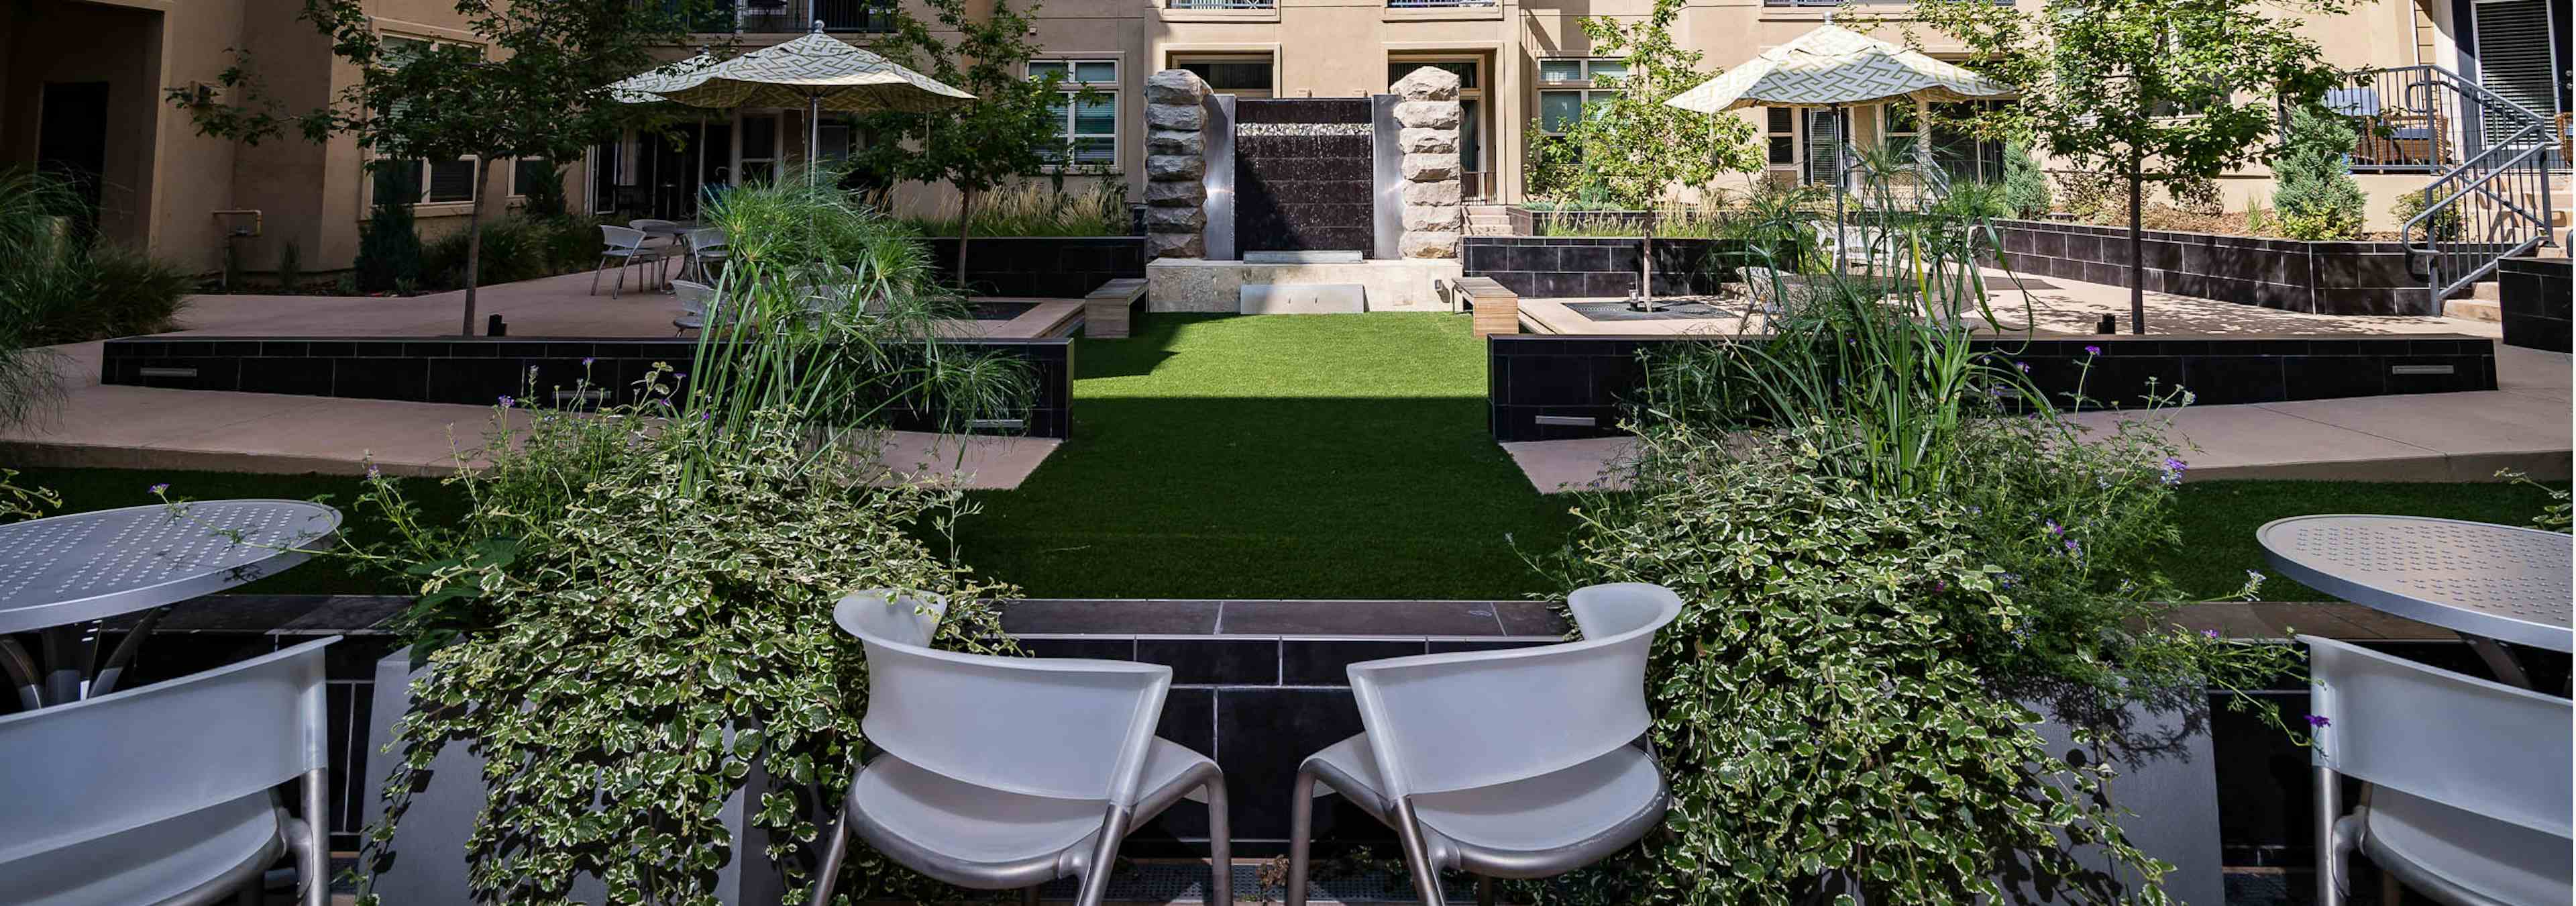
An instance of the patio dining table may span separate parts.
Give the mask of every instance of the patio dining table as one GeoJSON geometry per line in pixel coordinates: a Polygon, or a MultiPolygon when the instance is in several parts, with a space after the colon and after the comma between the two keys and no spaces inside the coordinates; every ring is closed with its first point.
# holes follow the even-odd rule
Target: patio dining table
{"type": "Polygon", "coordinates": [[[2270,562],[2286,577],[2359,605],[2451,630],[2472,646],[2502,682],[2531,689],[2527,673],[2502,642],[2566,653],[2576,648],[2576,629],[2571,629],[2571,561],[2576,559],[2576,538],[2558,532],[2446,519],[2369,515],[2312,515],[2271,521],[2255,532],[2270,562]]]}
{"type": "Polygon", "coordinates": [[[159,504],[74,514],[0,525],[0,666],[28,710],[110,693],[139,646],[168,606],[260,579],[301,563],[337,532],[342,515],[331,507],[303,501],[248,499],[159,504]],[[146,611],[95,674],[90,673],[106,619],[146,611]],[[37,632],[44,660],[40,666],[9,634],[37,632]]]}

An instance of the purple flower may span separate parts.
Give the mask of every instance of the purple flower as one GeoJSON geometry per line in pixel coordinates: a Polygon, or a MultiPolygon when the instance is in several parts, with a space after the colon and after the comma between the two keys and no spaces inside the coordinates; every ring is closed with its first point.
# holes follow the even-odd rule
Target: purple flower
{"type": "Polygon", "coordinates": [[[2069,538],[2063,541],[2065,549],[2071,553],[2080,553],[2080,546],[2077,540],[2069,538]]]}
{"type": "Polygon", "coordinates": [[[2306,722],[2313,728],[2320,728],[2330,726],[2330,720],[2325,716],[2314,714],[2310,714],[2305,717],[2306,722]]]}
{"type": "Polygon", "coordinates": [[[2052,520],[2046,520],[2045,523],[2046,530],[2054,537],[2064,537],[2064,529],[2052,520]]]}
{"type": "Polygon", "coordinates": [[[1944,593],[1948,590],[1948,586],[1946,580],[1936,580],[1936,593],[1944,593]]]}
{"type": "Polygon", "coordinates": [[[583,366],[589,366],[594,365],[596,361],[595,357],[585,357],[582,361],[583,366]]]}
{"type": "Polygon", "coordinates": [[[2021,372],[2027,374],[2031,371],[2029,364],[2025,362],[2015,362],[2015,367],[2021,372]]]}
{"type": "Polygon", "coordinates": [[[2182,480],[2183,473],[2188,469],[2187,463],[2177,458],[2167,457],[2162,464],[2160,481],[2167,485],[2178,485],[2182,480]]]}
{"type": "Polygon", "coordinates": [[[161,495],[166,493],[170,486],[168,483],[158,483],[151,486],[148,490],[155,495],[161,495]]]}
{"type": "Polygon", "coordinates": [[[370,480],[380,479],[381,477],[379,470],[376,464],[371,463],[366,467],[365,477],[370,480]]]}
{"type": "Polygon", "coordinates": [[[2221,637],[2219,631],[2212,629],[2202,631],[2203,637],[2210,640],[2216,640],[2221,637]]]}
{"type": "Polygon", "coordinates": [[[512,408],[516,400],[511,396],[505,395],[498,398],[498,405],[502,408],[512,408]]]}
{"type": "Polygon", "coordinates": [[[2089,345],[2083,348],[2089,356],[2098,356],[2102,354],[2101,347],[2094,345],[2089,345]]]}

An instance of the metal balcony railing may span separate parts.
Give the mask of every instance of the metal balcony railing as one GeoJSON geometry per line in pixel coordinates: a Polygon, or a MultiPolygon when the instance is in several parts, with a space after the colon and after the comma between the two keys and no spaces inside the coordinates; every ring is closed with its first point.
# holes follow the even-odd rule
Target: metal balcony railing
{"type": "Polygon", "coordinates": [[[1275,0],[1168,0],[1166,5],[1168,9],[1189,10],[1224,10],[1269,9],[1276,7],[1275,0]]]}
{"type": "Polygon", "coordinates": [[[893,31],[897,12],[891,3],[873,0],[740,0],[736,8],[736,32],[748,34],[802,33],[811,30],[815,21],[821,21],[826,32],[883,33],[893,31]]]}
{"type": "Polygon", "coordinates": [[[1388,0],[1388,8],[1406,9],[1425,8],[1456,8],[1493,7],[1497,5],[1497,0],[1388,0]]]}

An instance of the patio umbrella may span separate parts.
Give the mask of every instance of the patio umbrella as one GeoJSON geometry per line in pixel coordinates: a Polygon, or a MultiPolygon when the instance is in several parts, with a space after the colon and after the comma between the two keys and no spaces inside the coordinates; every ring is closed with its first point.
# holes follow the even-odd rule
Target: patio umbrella
{"type": "Polygon", "coordinates": [[[819,115],[824,109],[847,112],[919,111],[940,109],[971,101],[974,96],[823,33],[823,22],[816,20],[812,32],[791,41],[747,53],[708,68],[695,84],[651,92],[669,100],[700,107],[787,107],[802,104],[808,108],[809,159],[819,146],[819,115]]]}
{"type": "Polygon", "coordinates": [[[2008,97],[2015,89],[1955,65],[1834,25],[1829,14],[1825,24],[1666,101],[1672,107],[1712,114],[1754,106],[1824,106],[1834,110],[1837,130],[1836,198],[1837,230],[1841,228],[1845,169],[1849,162],[1847,105],[1876,103],[1903,97],[1930,104],[2008,97]]]}

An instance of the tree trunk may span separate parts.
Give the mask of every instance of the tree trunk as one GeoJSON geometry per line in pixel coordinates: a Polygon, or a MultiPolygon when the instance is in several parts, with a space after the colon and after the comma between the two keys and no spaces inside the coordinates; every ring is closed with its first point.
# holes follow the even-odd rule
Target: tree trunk
{"type": "Polygon", "coordinates": [[[961,190],[961,199],[959,233],[959,244],[955,260],[955,278],[958,286],[962,291],[967,285],[967,264],[969,239],[971,235],[971,218],[972,204],[977,193],[971,189],[961,190]]]}
{"type": "Polygon", "coordinates": [[[2143,299],[2142,223],[2142,200],[2143,178],[2141,157],[2133,154],[2129,171],[2129,275],[2131,291],[2132,334],[2145,334],[2143,299]]]}
{"type": "Polygon", "coordinates": [[[488,179],[492,163],[489,157],[477,154],[476,159],[476,177],[468,227],[468,246],[464,277],[464,305],[460,335],[470,337],[475,335],[476,293],[479,274],[480,236],[483,225],[481,215],[488,188],[488,179]]]}

